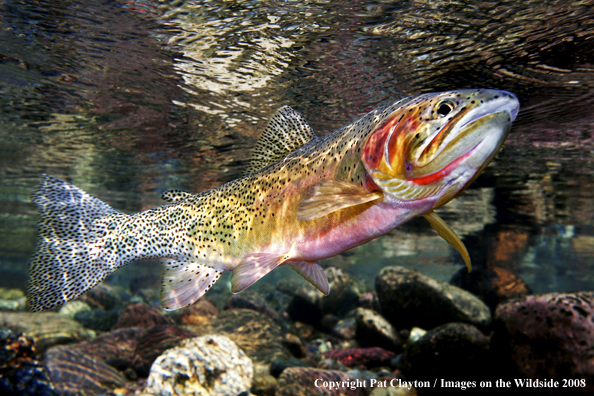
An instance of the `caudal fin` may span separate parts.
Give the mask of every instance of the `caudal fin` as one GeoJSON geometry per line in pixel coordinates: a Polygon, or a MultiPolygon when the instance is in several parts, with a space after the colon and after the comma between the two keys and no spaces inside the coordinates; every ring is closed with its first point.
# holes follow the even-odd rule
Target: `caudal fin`
{"type": "Polygon", "coordinates": [[[40,210],[39,234],[37,247],[29,267],[29,278],[27,290],[29,307],[33,311],[37,311],[54,308],[76,298],[90,289],[118,267],[111,265],[105,265],[103,261],[97,259],[100,248],[92,246],[97,236],[93,226],[96,219],[119,213],[108,205],[70,184],[49,175],[43,175],[41,186],[32,194],[32,201],[40,210]]]}

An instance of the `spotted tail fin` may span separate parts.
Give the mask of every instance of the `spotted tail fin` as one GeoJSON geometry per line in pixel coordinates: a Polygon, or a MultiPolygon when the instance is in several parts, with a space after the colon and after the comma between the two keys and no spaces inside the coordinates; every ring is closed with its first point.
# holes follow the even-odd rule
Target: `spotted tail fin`
{"type": "Polygon", "coordinates": [[[124,216],[105,203],[93,197],[76,187],[52,176],[44,175],[41,185],[32,195],[32,201],[40,211],[38,244],[29,267],[29,278],[27,290],[29,307],[33,311],[55,308],[81,295],[90,289],[119,267],[98,259],[102,248],[93,246],[97,231],[93,229],[95,220],[110,215],[124,216]]]}

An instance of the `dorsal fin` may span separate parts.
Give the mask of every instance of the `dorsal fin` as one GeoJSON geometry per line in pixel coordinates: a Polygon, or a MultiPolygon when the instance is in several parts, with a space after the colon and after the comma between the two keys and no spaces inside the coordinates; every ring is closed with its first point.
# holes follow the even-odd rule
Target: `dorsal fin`
{"type": "Polygon", "coordinates": [[[271,164],[276,162],[302,146],[316,137],[312,129],[308,124],[304,117],[289,106],[283,106],[273,115],[258,142],[255,148],[250,162],[246,169],[245,174],[249,174],[261,169],[271,164]]]}
{"type": "Polygon", "coordinates": [[[188,198],[195,194],[179,190],[173,189],[175,190],[169,190],[162,193],[161,198],[162,199],[166,201],[171,203],[175,203],[188,198]]]}

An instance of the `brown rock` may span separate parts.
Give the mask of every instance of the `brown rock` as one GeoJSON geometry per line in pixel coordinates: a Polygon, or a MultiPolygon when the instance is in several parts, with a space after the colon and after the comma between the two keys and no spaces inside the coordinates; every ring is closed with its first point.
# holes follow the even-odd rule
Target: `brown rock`
{"type": "Polygon", "coordinates": [[[148,376],[151,365],[158,356],[168,349],[177,346],[181,340],[195,336],[195,333],[169,325],[157,325],[146,328],[137,327],[118,329],[101,335],[90,341],[77,344],[73,347],[86,354],[99,358],[121,371],[133,370],[136,375],[142,377],[148,376]]]}
{"type": "Polygon", "coordinates": [[[86,303],[92,308],[96,308],[104,310],[108,310],[112,309],[121,305],[122,303],[121,299],[117,291],[112,287],[104,283],[101,283],[91,289],[78,300],[86,303]]]}
{"type": "Polygon", "coordinates": [[[505,355],[511,356],[512,364],[517,374],[532,379],[557,378],[583,379],[586,386],[572,389],[587,394],[594,393],[594,332],[594,292],[578,292],[576,293],[554,293],[530,296],[507,303],[498,307],[495,314],[496,330],[493,339],[494,349],[505,355]]]}
{"type": "Polygon", "coordinates": [[[143,303],[135,303],[127,306],[121,314],[117,322],[112,329],[135,327],[147,327],[155,325],[173,325],[174,323],[172,319],[164,315],[161,310],[143,303]]]}
{"type": "Polygon", "coordinates": [[[58,393],[62,395],[92,395],[108,393],[118,388],[125,386],[127,382],[125,378],[116,370],[98,358],[87,355],[75,348],[68,346],[56,346],[51,348],[45,353],[44,360],[55,388],[58,393]]]}
{"type": "Polygon", "coordinates": [[[207,323],[215,316],[219,314],[218,308],[211,302],[204,298],[200,298],[196,303],[189,306],[183,309],[179,317],[179,321],[185,324],[190,325],[199,325],[207,323]]]}

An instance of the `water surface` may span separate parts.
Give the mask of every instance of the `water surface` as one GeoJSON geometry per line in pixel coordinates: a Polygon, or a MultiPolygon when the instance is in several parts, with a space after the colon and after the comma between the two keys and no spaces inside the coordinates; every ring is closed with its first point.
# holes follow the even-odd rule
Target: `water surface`
{"type": "MultiPolygon", "coordinates": [[[[5,0],[0,5],[0,275],[0,286],[24,287],[27,263],[35,243],[36,212],[29,197],[43,172],[67,180],[123,211],[134,212],[160,205],[160,192],[172,188],[200,192],[239,177],[266,122],[279,106],[289,104],[304,115],[318,135],[325,135],[384,103],[424,92],[480,87],[510,90],[520,98],[521,110],[508,140],[498,157],[466,192],[439,211],[446,221],[463,237],[476,267],[501,267],[517,275],[535,292],[594,290],[594,151],[594,1],[364,1],[107,1],[91,0],[54,2],[5,0]]],[[[399,264],[448,281],[463,265],[459,255],[436,235],[423,219],[414,220],[384,237],[322,263],[339,266],[373,287],[373,280],[381,266],[399,264]]],[[[159,273],[157,265],[132,264],[130,273],[159,273]]],[[[273,284],[292,273],[278,270],[263,281],[273,284]]]]}

